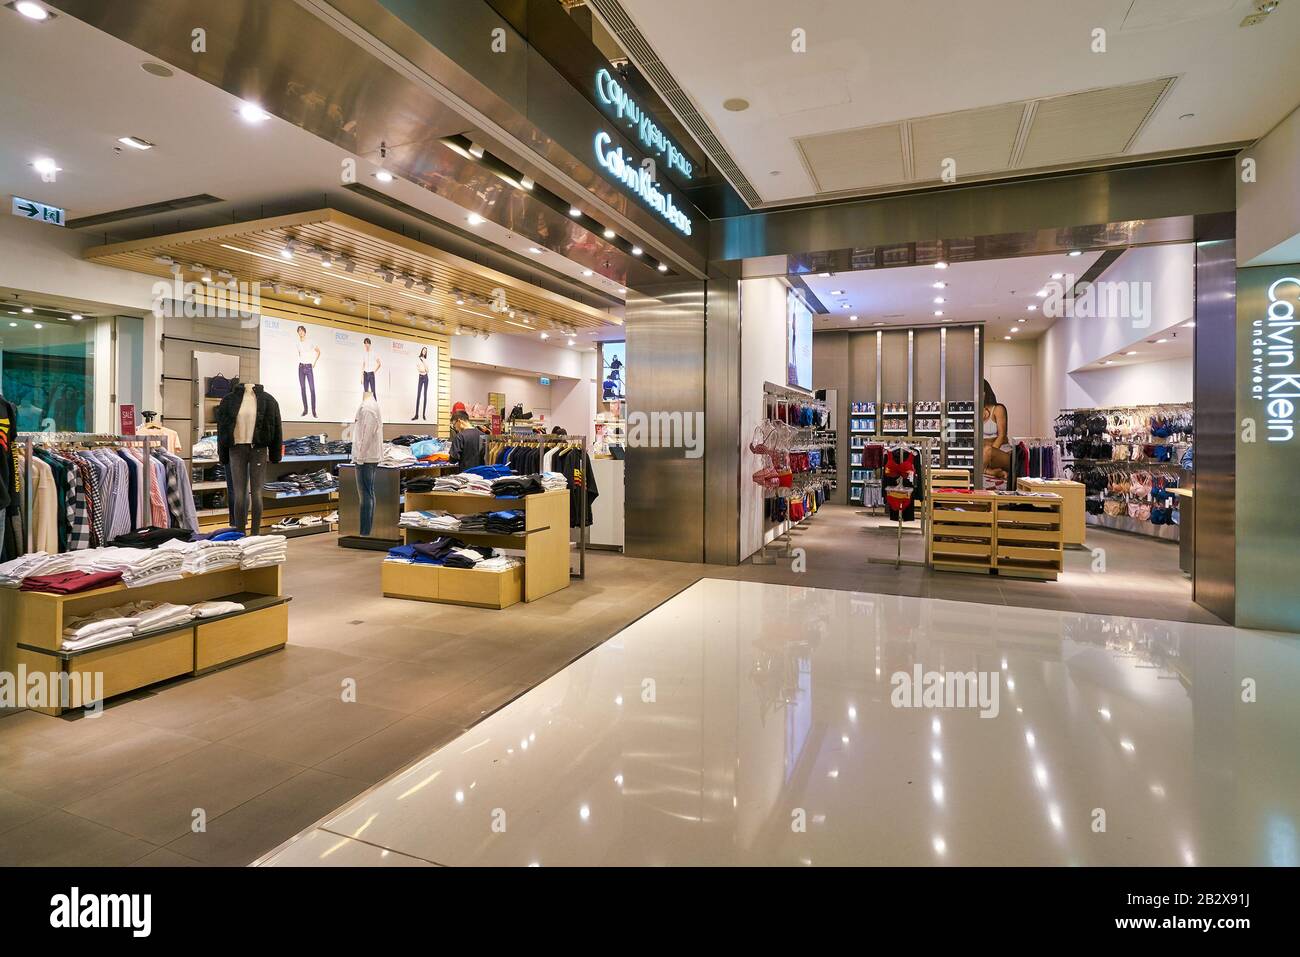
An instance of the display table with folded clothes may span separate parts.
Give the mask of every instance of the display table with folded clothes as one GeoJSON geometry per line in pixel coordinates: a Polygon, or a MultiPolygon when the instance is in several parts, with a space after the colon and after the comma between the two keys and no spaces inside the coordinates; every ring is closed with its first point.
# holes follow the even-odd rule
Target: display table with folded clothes
{"type": "Polygon", "coordinates": [[[282,446],[283,456],[289,458],[300,458],[345,456],[351,454],[351,442],[344,440],[333,440],[323,439],[319,436],[312,435],[285,439],[282,446]]]}
{"type": "Polygon", "coordinates": [[[425,492],[408,492],[401,520],[404,544],[391,550],[382,565],[383,592],[386,596],[502,608],[518,600],[535,601],[570,584],[569,495],[567,487],[546,490],[539,476],[492,475],[490,470],[473,470],[436,479],[456,487],[425,492]],[[463,573],[495,572],[508,580],[487,586],[463,573]]]}
{"type": "Polygon", "coordinates": [[[329,471],[322,469],[308,473],[291,473],[263,484],[263,491],[273,494],[315,494],[328,493],[338,489],[338,478],[329,471]]]}
{"type": "Polygon", "coordinates": [[[76,695],[29,703],[32,710],[53,715],[177,677],[195,675],[285,646],[288,634],[288,599],[283,596],[280,566],[287,556],[284,536],[242,536],[233,532],[191,541],[169,538],[152,548],[111,546],[58,554],[33,553],[0,565],[0,646],[0,669],[91,676],[65,683],[76,695]]]}

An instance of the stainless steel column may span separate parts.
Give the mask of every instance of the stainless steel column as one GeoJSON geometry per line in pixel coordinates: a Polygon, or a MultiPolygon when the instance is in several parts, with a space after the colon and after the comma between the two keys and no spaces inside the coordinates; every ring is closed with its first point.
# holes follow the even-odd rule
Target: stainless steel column
{"type": "Polygon", "coordinates": [[[740,296],[740,263],[715,263],[710,265],[705,308],[705,363],[707,387],[704,391],[706,453],[704,463],[704,561],[713,564],[737,564],[739,556],[740,494],[744,477],[740,475],[741,447],[750,437],[739,434],[741,417],[741,388],[762,388],[762,384],[742,383],[740,379],[742,320],[740,296]]]}
{"type": "MultiPolygon", "coordinates": [[[[625,486],[625,553],[634,557],[701,562],[705,554],[705,456],[689,457],[680,442],[673,446],[671,428],[681,429],[688,421],[693,432],[705,431],[705,283],[680,279],[642,290],[630,290],[626,308],[628,441],[625,486]],[[645,441],[638,439],[638,425],[643,432],[645,441]]],[[[734,454],[738,456],[738,432],[733,430],[713,441],[737,445],[734,454]]],[[[738,509],[726,516],[714,516],[712,520],[725,520],[738,525],[738,509]]],[[[706,433],[697,440],[708,442],[706,433]]]]}
{"type": "Polygon", "coordinates": [[[1236,397],[1236,283],[1235,240],[1197,243],[1195,266],[1194,402],[1195,417],[1193,486],[1196,503],[1193,513],[1193,600],[1227,622],[1236,620],[1236,448],[1237,426],[1236,397]]]}

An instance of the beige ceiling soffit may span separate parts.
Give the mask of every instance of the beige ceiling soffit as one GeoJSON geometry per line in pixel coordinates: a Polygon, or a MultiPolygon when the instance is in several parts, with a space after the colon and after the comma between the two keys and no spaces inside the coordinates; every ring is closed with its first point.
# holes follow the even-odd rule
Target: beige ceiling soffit
{"type": "Polygon", "coordinates": [[[1019,166],[1038,105],[1038,101],[1031,101],[1026,106],[1021,118],[1020,128],[1017,132],[1015,144],[1007,167],[1013,169],[1019,166]]]}
{"type": "Polygon", "coordinates": [[[334,312],[348,312],[347,299],[363,314],[384,307],[397,317],[410,313],[421,321],[436,320],[502,333],[521,334],[567,329],[604,329],[623,325],[620,318],[337,210],[323,209],[105,245],[85,250],[84,259],[171,280],[171,264],[155,260],[165,255],[181,265],[186,279],[195,279],[194,264],[211,271],[226,270],[238,280],[282,287],[264,296],[290,295],[288,289],[317,292],[334,312]],[[508,311],[494,312],[486,304],[499,288],[505,292],[508,311]],[[327,269],[313,249],[324,251],[344,261],[327,269]],[[297,242],[291,260],[280,254],[290,238],[297,242]],[[379,275],[381,268],[392,274],[392,282],[379,275]],[[344,269],[348,260],[356,264],[352,273],[344,269]],[[414,280],[410,289],[405,286],[408,276],[414,280]]]}
{"type": "Polygon", "coordinates": [[[1110,87],[1096,88],[1036,99],[1035,116],[1021,154],[1022,168],[1031,169],[1054,164],[1127,154],[1178,78],[1171,76],[1110,87]]]}
{"type": "Polygon", "coordinates": [[[904,139],[899,123],[888,123],[799,137],[794,141],[811,176],[819,196],[840,191],[901,184],[905,182],[904,139]]]}
{"type": "Polygon", "coordinates": [[[900,124],[899,131],[903,160],[903,174],[907,182],[913,181],[916,177],[916,159],[911,124],[900,124]]]}
{"type": "Polygon", "coordinates": [[[763,204],[760,195],[699,111],[688,93],[683,90],[618,0],[588,0],[588,5],[608,32],[616,38],[643,76],[653,87],[672,113],[690,133],[699,147],[751,208],[757,208],[763,204]]]}
{"type": "Polygon", "coordinates": [[[656,250],[678,270],[696,278],[705,278],[701,272],[598,196],[585,188],[560,168],[491,118],[442,84],[408,59],[361,28],[324,0],[293,0],[300,6],[312,13],[382,62],[426,91],[445,106],[464,117],[468,125],[477,128],[520,157],[526,157],[531,164],[574,196],[580,196],[629,239],[635,238],[650,248],[656,250]]]}

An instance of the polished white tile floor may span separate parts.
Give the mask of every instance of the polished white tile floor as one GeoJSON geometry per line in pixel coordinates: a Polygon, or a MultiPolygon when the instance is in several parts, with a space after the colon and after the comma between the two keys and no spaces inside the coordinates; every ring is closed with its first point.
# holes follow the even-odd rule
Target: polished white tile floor
{"type": "Polygon", "coordinates": [[[1300,864],[1300,638],[1214,626],[707,579],[693,586],[451,743],[370,791],[263,860],[270,865],[428,863],[451,865],[1121,865],[1300,864]],[[977,708],[895,707],[891,678],[920,672],[984,672],[987,712],[997,687],[997,717],[982,718],[977,708]],[[1243,701],[1243,682],[1253,682],[1253,701],[1243,701]]]}

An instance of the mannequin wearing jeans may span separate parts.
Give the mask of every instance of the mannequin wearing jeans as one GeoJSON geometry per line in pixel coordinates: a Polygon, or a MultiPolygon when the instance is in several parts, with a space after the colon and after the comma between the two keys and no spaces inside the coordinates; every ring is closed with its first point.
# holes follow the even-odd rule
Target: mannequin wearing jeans
{"type": "Polygon", "coordinates": [[[232,527],[252,535],[260,534],[262,515],[262,491],[268,459],[268,449],[244,443],[237,443],[231,447],[229,461],[229,476],[232,493],[230,514],[232,527]],[[251,503],[251,531],[246,526],[250,513],[250,499],[251,503]]]}
{"type": "Polygon", "coordinates": [[[374,480],[382,452],[382,416],[379,405],[372,391],[366,391],[357,413],[352,434],[352,462],[356,465],[355,472],[359,504],[359,535],[370,536],[372,529],[375,503],[374,480]]]}
{"type": "Polygon", "coordinates": [[[260,534],[263,484],[267,463],[280,463],[283,453],[282,425],[278,403],[260,384],[242,383],[237,379],[231,382],[230,392],[222,398],[215,412],[218,443],[218,460],[227,467],[227,477],[231,525],[243,530],[249,515],[249,501],[251,497],[252,518],[251,534],[260,534]]]}

